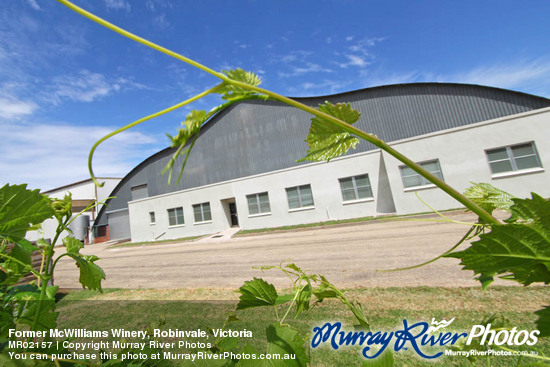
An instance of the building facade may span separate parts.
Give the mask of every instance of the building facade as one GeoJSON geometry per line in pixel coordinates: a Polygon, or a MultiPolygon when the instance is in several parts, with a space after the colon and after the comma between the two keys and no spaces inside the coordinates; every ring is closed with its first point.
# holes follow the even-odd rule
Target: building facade
{"type": "MultiPolygon", "coordinates": [[[[41,193],[55,199],[63,199],[67,194],[71,194],[72,202],[72,213],[76,215],[93,203],[100,202],[108,198],[110,194],[116,186],[121,180],[121,178],[103,177],[99,179],[106,183],[103,187],[96,187],[91,179],[84,180],[52,189],[41,193]]],[[[75,237],[80,240],[87,242],[93,242],[95,239],[91,237],[92,231],[90,231],[97,217],[98,213],[102,207],[102,203],[90,210],[82,213],[81,217],[72,222],[71,229],[75,237]]],[[[35,241],[40,238],[53,240],[58,224],[56,219],[48,219],[42,223],[41,230],[28,232],[26,238],[31,241],[35,241]]],[[[67,236],[68,232],[63,232],[59,240],[67,236]]]]}
{"type": "MultiPolygon", "coordinates": [[[[175,150],[168,148],[148,158],[129,173],[112,192],[108,208],[102,208],[95,223],[97,234],[109,232],[111,239],[130,239],[135,242],[187,237],[215,233],[233,226],[252,229],[388,214],[406,214],[428,211],[418,196],[438,210],[457,208],[461,205],[385,152],[364,141],[344,156],[322,163],[296,162],[308,149],[305,139],[308,133],[311,116],[300,110],[272,101],[249,101],[234,105],[211,118],[203,127],[179,184],[168,185],[167,177],[160,174],[175,150]]],[[[362,114],[355,126],[376,135],[461,192],[474,182],[488,182],[519,197],[527,197],[531,190],[550,197],[550,175],[544,170],[550,163],[550,145],[544,139],[550,135],[550,100],[517,92],[483,86],[445,83],[414,83],[370,88],[336,95],[296,99],[313,107],[324,102],[348,102],[362,114]]]]}

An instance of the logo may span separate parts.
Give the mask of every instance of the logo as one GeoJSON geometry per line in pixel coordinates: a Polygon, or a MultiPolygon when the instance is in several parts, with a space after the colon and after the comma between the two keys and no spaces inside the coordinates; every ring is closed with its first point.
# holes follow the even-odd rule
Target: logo
{"type": "Polygon", "coordinates": [[[538,340],[537,335],[541,334],[538,330],[530,331],[514,329],[503,329],[491,330],[491,324],[483,325],[474,325],[469,333],[443,332],[445,328],[449,326],[455,319],[437,321],[432,318],[431,325],[426,322],[411,324],[403,318],[403,328],[395,331],[343,331],[341,322],[326,323],[322,326],[313,328],[311,347],[316,348],[323,344],[327,344],[335,350],[348,346],[363,346],[362,356],[368,359],[373,359],[379,356],[388,348],[392,346],[395,352],[402,350],[412,349],[420,356],[427,359],[439,358],[445,352],[441,351],[429,355],[423,351],[423,347],[431,347],[430,351],[435,347],[442,347],[451,346],[463,340],[466,345],[470,345],[474,339],[481,337],[480,344],[493,345],[535,345],[538,340]]]}

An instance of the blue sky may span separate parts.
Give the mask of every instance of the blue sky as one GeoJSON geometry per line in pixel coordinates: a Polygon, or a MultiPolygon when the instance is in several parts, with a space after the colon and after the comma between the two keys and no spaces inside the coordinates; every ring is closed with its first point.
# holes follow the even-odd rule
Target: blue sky
{"type": "MultiPolygon", "coordinates": [[[[417,82],[448,82],[471,83],[506,88],[550,98],[550,29],[547,18],[550,13],[550,1],[482,1],[277,1],[75,0],[76,4],[130,31],[218,70],[240,67],[261,74],[264,87],[288,96],[316,96],[387,84],[417,82]]],[[[79,15],[53,0],[3,0],[0,9],[0,183],[28,183],[31,188],[49,189],[88,178],[86,160],[91,144],[111,130],[174,104],[217,84],[216,79],[181,62],[117,35],[79,15]]],[[[148,122],[101,145],[94,158],[94,170],[98,176],[122,177],[141,161],[169,144],[164,132],[173,134],[190,109],[210,109],[218,101],[208,98],[191,106],[148,122]]]]}

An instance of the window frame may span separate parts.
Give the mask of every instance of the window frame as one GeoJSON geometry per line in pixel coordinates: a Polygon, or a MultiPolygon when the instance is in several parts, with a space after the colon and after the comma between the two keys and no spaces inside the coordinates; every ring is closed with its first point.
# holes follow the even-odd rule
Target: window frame
{"type": "MultiPolygon", "coordinates": [[[[400,165],[399,167],[403,186],[405,191],[410,191],[419,189],[436,187],[435,185],[419,174],[413,170],[414,174],[405,176],[403,174],[403,170],[411,170],[413,169],[405,165],[400,165]],[[411,177],[420,177],[420,184],[407,186],[405,179],[411,177]]],[[[415,163],[424,168],[429,164],[436,163],[438,169],[434,171],[427,171],[429,172],[440,179],[440,180],[444,181],[444,177],[439,159],[440,158],[431,159],[415,163]],[[439,172],[439,175],[435,174],[439,172]]]]}
{"type": "Polygon", "coordinates": [[[542,162],[534,141],[525,142],[488,149],[484,151],[492,177],[500,177],[543,170],[542,162]],[[537,165],[538,166],[526,168],[519,168],[517,160],[526,157],[534,157],[537,165]],[[533,154],[520,156],[514,156],[514,148],[517,148],[528,145],[532,148],[533,154]],[[504,171],[495,173],[493,169],[492,163],[504,162],[505,161],[509,162],[511,169],[504,171]],[[503,149],[506,151],[507,158],[491,160],[490,154],[503,149]]]}
{"type": "Polygon", "coordinates": [[[185,225],[183,207],[179,206],[181,207],[176,207],[167,209],[168,217],[168,221],[169,227],[173,227],[178,226],[185,225]],[[178,218],[179,218],[181,217],[182,223],[177,223],[179,222],[178,218]],[[181,216],[177,214],[179,210],[181,212],[181,216]],[[170,219],[174,219],[174,224],[172,224],[172,220],[170,219]],[[172,217],[171,215],[171,211],[174,213],[172,217]]]}
{"type": "Polygon", "coordinates": [[[364,201],[368,201],[374,198],[373,194],[372,187],[368,173],[364,174],[346,177],[340,178],[338,179],[343,202],[346,203],[364,201]],[[359,187],[367,187],[370,194],[370,196],[363,197],[359,197],[359,187]],[[354,199],[345,199],[344,190],[348,191],[352,188],[354,195],[354,199]],[[368,184],[367,186],[357,186],[357,180],[363,178],[364,176],[367,180],[368,184]],[[344,188],[342,185],[344,180],[351,180],[352,186],[351,188],[344,188]]]}
{"type": "Polygon", "coordinates": [[[192,204],[194,221],[195,224],[204,223],[208,223],[212,222],[212,215],[210,202],[202,202],[204,203],[192,204]],[[197,220],[197,213],[195,209],[198,208],[196,207],[200,208],[200,212],[201,220],[197,220]],[[206,219],[205,217],[205,213],[209,213],[210,218],[206,219]],[[207,204],[208,206],[208,211],[203,210],[207,204]]]}
{"type": "Polygon", "coordinates": [[[156,216],[155,211],[150,211],[149,214],[150,223],[151,225],[156,224],[156,216]]]}
{"type": "Polygon", "coordinates": [[[269,195],[267,191],[263,192],[247,195],[246,194],[249,217],[267,215],[271,214],[271,210],[269,198],[269,195]],[[267,199],[267,209],[266,211],[262,211],[262,207],[260,199],[260,196],[265,194],[265,195],[267,199]],[[256,202],[252,203],[256,206],[257,211],[256,213],[252,213],[250,209],[251,209],[251,199],[252,199],[256,202]]]}
{"type": "Polygon", "coordinates": [[[311,209],[315,207],[315,205],[313,193],[311,186],[311,184],[304,184],[306,185],[301,185],[285,188],[287,195],[287,201],[289,209],[289,211],[297,211],[311,209]],[[298,202],[299,206],[294,208],[291,207],[290,199],[289,195],[289,191],[293,190],[296,189],[297,193],[298,202]],[[311,204],[309,205],[304,205],[303,200],[302,190],[307,187],[308,187],[311,194],[311,204]]]}

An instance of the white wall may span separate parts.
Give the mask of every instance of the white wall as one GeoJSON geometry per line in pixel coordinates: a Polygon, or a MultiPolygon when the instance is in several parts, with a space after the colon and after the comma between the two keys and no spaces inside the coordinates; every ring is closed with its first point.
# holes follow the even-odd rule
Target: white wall
{"type": "MultiPolygon", "coordinates": [[[[518,197],[530,197],[530,192],[534,191],[546,197],[550,197],[550,175],[543,167],[550,167],[550,145],[546,139],[550,134],[550,109],[536,111],[490,121],[391,144],[397,150],[416,162],[439,159],[440,164],[445,182],[449,184],[460,192],[471,186],[471,182],[487,182],[518,197]],[[530,173],[525,171],[494,179],[484,150],[534,141],[539,154],[543,168],[530,173]]],[[[384,152],[384,156],[396,207],[397,213],[412,213],[430,211],[417,197],[415,193],[437,210],[462,207],[459,203],[437,188],[430,188],[418,190],[406,190],[403,185],[399,168],[403,164],[384,152]]]]}
{"type": "Polygon", "coordinates": [[[344,205],[342,198],[338,179],[368,173],[373,193],[378,189],[378,177],[379,151],[367,153],[336,159],[328,163],[316,163],[294,168],[179,192],[129,202],[132,242],[188,237],[215,233],[231,227],[222,201],[233,197],[237,206],[239,225],[240,229],[254,229],[298,224],[376,215],[376,205],[374,199],[344,205]],[[286,188],[310,184],[314,199],[314,207],[301,210],[289,210],[286,188]],[[271,213],[249,216],[247,195],[260,193],[268,191],[271,213]],[[213,222],[205,224],[194,224],[192,205],[210,201],[213,222]],[[185,225],[169,227],[167,209],[173,208],[183,206],[185,225]],[[149,224],[149,214],[151,210],[155,212],[156,224],[149,224]]]}

